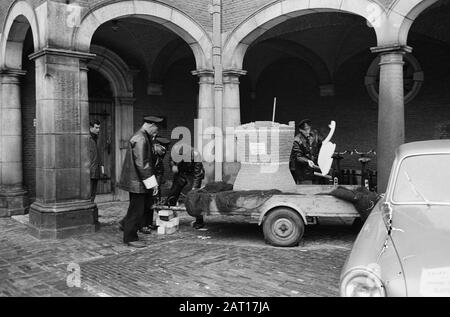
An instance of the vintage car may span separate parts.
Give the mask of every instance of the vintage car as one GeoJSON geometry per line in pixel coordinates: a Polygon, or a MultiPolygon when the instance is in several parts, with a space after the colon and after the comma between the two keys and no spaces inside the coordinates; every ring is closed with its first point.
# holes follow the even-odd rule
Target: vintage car
{"type": "Polygon", "coordinates": [[[372,211],[360,232],[341,273],[340,294],[345,297],[423,296],[450,296],[450,140],[438,140],[404,144],[398,148],[391,172],[386,192],[372,211]]]}

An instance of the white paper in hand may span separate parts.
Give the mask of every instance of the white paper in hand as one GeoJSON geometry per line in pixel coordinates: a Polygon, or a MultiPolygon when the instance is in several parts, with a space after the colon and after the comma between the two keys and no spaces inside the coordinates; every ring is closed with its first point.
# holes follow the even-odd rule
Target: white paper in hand
{"type": "Polygon", "coordinates": [[[336,145],[336,144],[330,142],[331,139],[334,133],[336,127],[336,123],[335,121],[331,121],[330,126],[329,124],[330,131],[326,139],[322,142],[322,146],[319,153],[318,160],[318,164],[320,168],[322,175],[327,175],[330,170],[331,166],[333,162],[333,158],[332,157],[335,151],[336,145]]]}

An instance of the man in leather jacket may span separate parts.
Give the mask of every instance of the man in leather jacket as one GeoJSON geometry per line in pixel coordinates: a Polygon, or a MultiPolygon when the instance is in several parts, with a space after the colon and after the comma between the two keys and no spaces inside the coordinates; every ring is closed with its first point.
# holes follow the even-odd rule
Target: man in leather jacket
{"type": "Polygon", "coordinates": [[[144,117],[144,124],[131,138],[128,144],[128,147],[123,165],[120,181],[118,187],[129,192],[130,198],[130,202],[127,214],[123,220],[123,240],[126,244],[136,247],[145,247],[145,244],[139,242],[137,231],[142,228],[143,219],[146,215],[146,211],[150,211],[153,203],[153,195],[158,194],[158,184],[155,173],[155,165],[153,140],[158,132],[158,123],[163,122],[162,118],[151,116],[144,117]]]}
{"type": "MultiPolygon", "coordinates": [[[[167,205],[172,206],[176,205],[180,195],[185,186],[192,180],[192,189],[197,189],[201,188],[202,181],[205,175],[205,173],[200,154],[190,146],[184,144],[183,146],[175,145],[173,151],[171,152],[184,157],[181,159],[174,159],[173,154],[171,157],[170,164],[172,167],[172,171],[174,175],[172,186],[168,195],[167,201],[167,205]],[[183,151],[189,151],[187,155],[183,156],[183,151]]],[[[204,221],[202,216],[198,216],[193,226],[198,229],[204,226],[204,221]]]]}
{"type": "Polygon", "coordinates": [[[311,121],[312,120],[306,119],[301,121],[298,127],[300,132],[295,136],[290,158],[290,170],[297,184],[313,184],[319,183],[318,178],[314,176],[314,172],[317,167],[317,162],[323,138],[318,131],[312,128],[311,121]]]}

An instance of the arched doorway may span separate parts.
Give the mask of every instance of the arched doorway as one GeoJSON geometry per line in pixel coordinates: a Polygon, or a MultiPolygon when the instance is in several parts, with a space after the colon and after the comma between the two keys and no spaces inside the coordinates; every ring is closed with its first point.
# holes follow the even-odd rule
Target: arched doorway
{"type": "Polygon", "coordinates": [[[412,11],[417,16],[408,31],[408,45],[412,47],[414,55],[423,70],[423,85],[416,97],[405,107],[406,141],[419,141],[431,139],[445,139],[450,138],[450,92],[449,88],[450,78],[450,37],[449,33],[450,27],[449,17],[450,13],[450,6],[449,1],[423,1],[421,8],[412,11]]]}
{"type": "Polygon", "coordinates": [[[0,217],[21,214],[25,213],[30,202],[35,198],[35,179],[33,174],[35,163],[35,154],[34,150],[36,121],[35,112],[35,94],[34,63],[28,61],[27,56],[39,47],[36,19],[32,8],[26,2],[20,1],[9,8],[8,15],[5,21],[0,46],[0,80],[1,84],[0,95],[0,149],[0,217]]]}
{"type": "MultiPolygon", "coordinates": [[[[142,124],[142,118],[146,115],[157,115],[166,118],[165,125],[160,131],[160,135],[170,139],[172,130],[177,127],[186,127],[191,133],[191,143],[194,144],[194,119],[198,118],[199,102],[198,98],[199,90],[198,79],[191,73],[199,67],[198,63],[205,65],[203,59],[203,49],[195,43],[195,39],[185,31],[173,32],[167,22],[163,25],[153,20],[152,15],[144,16],[145,7],[143,5],[141,14],[124,17],[118,16],[103,23],[94,31],[90,45],[90,52],[96,54],[97,58],[87,64],[90,70],[95,65],[95,69],[108,79],[112,87],[116,110],[113,117],[115,121],[114,128],[123,132],[116,132],[114,144],[116,149],[115,170],[115,175],[112,180],[114,198],[127,198],[126,194],[113,185],[119,181],[121,166],[129,138],[142,124]],[[112,67],[105,62],[112,57],[98,58],[105,51],[121,60],[119,70],[113,75],[107,69],[112,67]],[[188,36],[190,42],[185,42],[188,36]],[[127,68],[126,73],[122,68],[127,68]]],[[[170,186],[171,172],[169,165],[169,155],[165,159],[165,175],[166,181],[163,185],[163,190],[170,186]]],[[[89,94],[91,107],[95,98],[90,91],[99,83],[92,84],[90,79],[89,94]]],[[[173,144],[178,140],[174,139],[173,144]]]]}
{"type": "Polygon", "coordinates": [[[121,165],[123,161],[126,149],[126,142],[131,136],[133,132],[133,126],[125,122],[133,122],[134,84],[134,75],[138,72],[130,69],[125,61],[118,55],[105,47],[93,44],[90,52],[95,53],[96,57],[87,64],[88,70],[89,117],[90,121],[97,119],[102,123],[101,134],[99,140],[99,147],[101,150],[105,165],[105,173],[99,183],[98,190],[97,202],[127,199],[118,189],[116,185],[118,183],[121,171],[121,165]]]}
{"type": "Polygon", "coordinates": [[[89,107],[89,119],[91,123],[98,121],[101,126],[100,132],[97,143],[104,168],[104,174],[102,174],[97,186],[97,196],[96,201],[110,201],[114,199],[112,195],[115,191],[116,182],[115,167],[115,146],[114,133],[115,129],[114,124],[115,118],[114,111],[115,107],[113,93],[108,80],[95,70],[91,69],[88,73],[89,107]]]}
{"type": "MultiPolygon", "coordinates": [[[[312,119],[314,125],[325,137],[328,133],[328,125],[332,119],[338,123],[334,137],[337,147],[337,151],[352,150],[356,149],[362,152],[366,152],[377,147],[377,111],[365,88],[365,75],[368,67],[375,57],[369,49],[377,45],[377,33],[362,15],[331,9],[324,12],[309,12],[291,17],[267,29],[262,26],[258,36],[252,33],[243,39],[240,45],[236,46],[235,56],[242,55],[240,48],[246,50],[241,66],[248,73],[240,78],[240,111],[243,124],[258,120],[270,121],[272,117],[272,109],[275,96],[277,103],[276,121],[286,124],[293,121],[298,122],[306,118],[312,119]]],[[[362,168],[356,156],[348,156],[341,165],[358,173],[362,168]]],[[[376,159],[370,167],[376,170],[376,159]]]]}

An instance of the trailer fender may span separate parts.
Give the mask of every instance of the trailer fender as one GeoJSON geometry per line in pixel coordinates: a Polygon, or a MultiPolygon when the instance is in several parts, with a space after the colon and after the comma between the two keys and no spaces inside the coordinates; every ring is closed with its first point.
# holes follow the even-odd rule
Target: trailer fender
{"type": "Polygon", "coordinates": [[[306,214],[295,204],[288,203],[286,202],[281,203],[283,204],[275,203],[271,204],[267,206],[262,210],[261,211],[259,218],[258,225],[261,225],[263,221],[266,214],[267,214],[274,209],[280,207],[288,208],[291,209],[296,212],[300,215],[306,226],[307,223],[306,218],[306,214]]]}

